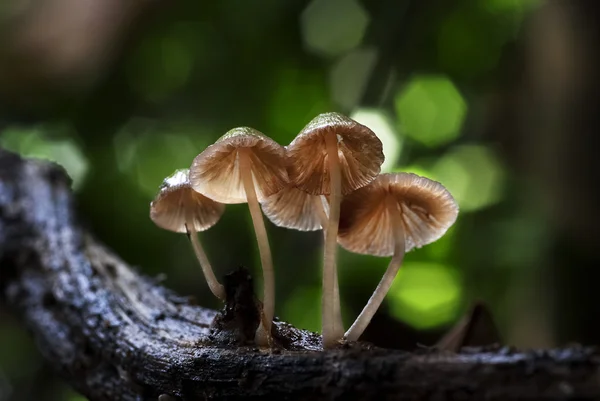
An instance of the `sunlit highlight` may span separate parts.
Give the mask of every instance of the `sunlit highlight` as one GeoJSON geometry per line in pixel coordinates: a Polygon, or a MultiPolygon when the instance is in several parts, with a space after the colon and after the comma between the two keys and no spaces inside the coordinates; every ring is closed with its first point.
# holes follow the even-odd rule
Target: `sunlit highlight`
{"type": "Polygon", "coordinates": [[[406,261],[400,271],[388,295],[388,302],[391,314],[395,317],[418,329],[429,329],[452,321],[458,315],[463,290],[458,272],[448,266],[440,264],[427,262],[414,262],[406,261]]]}
{"type": "Polygon", "coordinates": [[[491,149],[482,146],[472,145],[466,145],[455,148],[438,160],[432,168],[434,179],[444,183],[456,199],[462,211],[473,211],[487,207],[501,200],[503,193],[505,172],[500,162],[491,149]]]}
{"type": "Polygon", "coordinates": [[[378,109],[357,109],[350,117],[360,123],[370,128],[379,138],[383,145],[383,151],[385,156],[385,160],[381,167],[382,172],[390,172],[394,167],[401,153],[402,147],[402,142],[399,136],[396,132],[392,124],[391,120],[386,113],[378,109]]]}
{"type": "Polygon", "coordinates": [[[436,147],[452,141],[458,137],[467,111],[467,106],[461,94],[448,77],[440,75],[416,75],[396,94],[395,105],[402,133],[414,140],[428,147],[436,147]]]}

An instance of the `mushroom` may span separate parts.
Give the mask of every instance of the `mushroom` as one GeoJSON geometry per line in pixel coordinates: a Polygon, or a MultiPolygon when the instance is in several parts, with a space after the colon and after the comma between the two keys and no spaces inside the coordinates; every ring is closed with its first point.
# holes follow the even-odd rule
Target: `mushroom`
{"type": "Polygon", "coordinates": [[[303,231],[315,231],[327,226],[328,218],[327,214],[328,206],[326,200],[321,196],[309,194],[292,186],[288,186],[282,190],[270,196],[260,203],[266,217],[274,224],[278,226],[303,231]]]}
{"type": "Polygon", "coordinates": [[[287,187],[288,182],[285,149],[280,145],[257,130],[246,127],[232,129],[196,157],[190,168],[190,180],[192,188],[198,192],[218,202],[227,204],[248,203],[257,239],[263,272],[264,287],[263,302],[263,318],[256,335],[256,342],[264,346],[270,341],[275,302],[275,287],[273,266],[271,252],[259,202],[287,187]]]}
{"type": "Polygon", "coordinates": [[[190,186],[188,169],[180,169],[165,179],[159,188],[159,192],[150,205],[150,218],[157,226],[170,231],[187,234],[211,291],[220,300],[225,301],[225,288],[220,284],[215,276],[207,256],[197,236],[197,232],[205,231],[217,223],[224,211],[225,205],[214,201],[194,191],[190,186]]]}
{"type": "Polygon", "coordinates": [[[345,197],[341,205],[340,227],[338,241],[342,247],[352,252],[380,256],[393,256],[385,273],[367,304],[345,335],[346,340],[354,341],[358,339],[366,328],[389,290],[402,262],[405,252],[433,242],[440,238],[455,221],[458,214],[458,206],[449,192],[439,183],[411,173],[380,174],[373,182],[345,197]]]}
{"type": "Polygon", "coordinates": [[[324,252],[322,310],[322,331],[324,348],[332,347],[343,335],[343,330],[336,330],[336,321],[341,321],[339,303],[335,298],[335,294],[337,246],[336,241],[338,231],[341,197],[367,184],[376,177],[384,160],[381,142],[370,129],[343,115],[336,113],[325,113],[314,118],[287,147],[290,163],[289,172],[290,184],[312,195],[329,195],[330,211],[325,235],[324,252]]]}
{"type": "MultiPolygon", "coordinates": [[[[288,187],[269,197],[260,204],[266,217],[274,224],[278,226],[301,231],[314,231],[324,229],[324,237],[326,237],[326,229],[328,222],[328,214],[329,206],[324,195],[311,195],[292,186],[288,187]]],[[[336,320],[334,322],[334,328],[336,332],[343,332],[343,324],[340,310],[338,276],[334,269],[334,315],[336,320]]]]}

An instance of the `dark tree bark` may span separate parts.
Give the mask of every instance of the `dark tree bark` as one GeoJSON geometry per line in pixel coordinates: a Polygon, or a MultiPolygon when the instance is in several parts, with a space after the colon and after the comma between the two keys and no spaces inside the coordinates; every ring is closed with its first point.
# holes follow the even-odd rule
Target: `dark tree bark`
{"type": "Polygon", "coordinates": [[[412,353],[380,349],[363,344],[343,344],[337,349],[324,352],[320,349],[320,337],[278,321],[275,327],[276,346],[271,350],[258,349],[250,343],[258,321],[259,303],[255,300],[250,279],[243,268],[229,275],[226,282],[228,301],[223,311],[218,312],[200,307],[164,288],[155,280],[138,274],[86,232],[77,219],[67,177],[62,169],[52,164],[22,159],[16,155],[0,150],[0,298],[31,332],[44,356],[66,381],[91,400],[156,400],[165,393],[177,400],[265,400],[324,400],[495,399],[600,397],[600,355],[593,349],[579,347],[523,353],[507,348],[477,348],[454,354],[425,349],[412,353]]]}

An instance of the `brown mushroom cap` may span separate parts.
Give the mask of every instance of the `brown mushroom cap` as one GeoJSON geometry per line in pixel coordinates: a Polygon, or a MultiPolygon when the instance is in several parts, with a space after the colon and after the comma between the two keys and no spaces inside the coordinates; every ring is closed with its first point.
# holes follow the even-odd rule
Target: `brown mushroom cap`
{"type": "Polygon", "coordinates": [[[206,230],[216,224],[222,215],[225,209],[225,205],[214,201],[198,193],[192,189],[189,180],[189,170],[183,169],[177,171],[173,174],[165,179],[159,188],[159,192],[156,197],[151,203],[150,210],[150,218],[155,224],[163,229],[179,233],[186,233],[186,219],[189,218],[193,221],[193,227],[189,227],[194,231],[198,232],[206,230]]]}
{"type": "Polygon", "coordinates": [[[338,152],[341,165],[341,180],[342,194],[347,194],[369,183],[379,174],[384,159],[382,143],[370,129],[347,117],[337,113],[326,113],[318,116],[310,122],[287,147],[288,156],[290,160],[289,174],[291,183],[302,190],[314,195],[328,195],[330,191],[330,175],[325,140],[325,135],[333,133],[337,135],[339,146],[338,152]]]}
{"type": "Polygon", "coordinates": [[[244,127],[240,127],[229,131],[206,149],[195,158],[190,168],[190,181],[193,189],[218,202],[227,204],[246,203],[247,199],[242,180],[239,163],[239,151],[246,148],[250,155],[252,166],[252,173],[258,200],[260,201],[284,188],[288,183],[288,175],[286,169],[287,162],[284,148],[276,142],[255,129],[244,127]]]}
{"type": "Polygon", "coordinates": [[[438,240],[456,220],[459,209],[454,199],[444,186],[437,182],[411,173],[380,174],[371,184],[370,184],[345,197],[342,202],[338,238],[339,244],[351,252],[381,256],[391,256],[394,252],[394,238],[388,196],[396,203],[400,212],[405,235],[405,252],[438,240]]]}
{"type": "Polygon", "coordinates": [[[291,186],[289,186],[265,199],[261,204],[263,212],[267,218],[277,226],[303,231],[313,231],[322,229],[322,221],[318,212],[316,202],[321,202],[324,213],[327,213],[328,205],[318,196],[312,195],[291,186]]]}

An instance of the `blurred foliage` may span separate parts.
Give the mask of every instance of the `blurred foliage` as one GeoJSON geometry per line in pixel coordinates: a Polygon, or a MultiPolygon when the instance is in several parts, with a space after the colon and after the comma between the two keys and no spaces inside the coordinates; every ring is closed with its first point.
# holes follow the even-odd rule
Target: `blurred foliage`
{"type": "Polygon", "coordinates": [[[47,159],[61,164],[69,174],[73,181],[73,188],[77,190],[82,183],[88,170],[88,164],[85,156],[77,145],[68,127],[60,125],[51,127],[41,126],[31,128],[11,127],[4,130],[0,139],[0,145],[4,148],[21,154],[28,157],[47,159]],[[59,136],[59,138],[52,139],[53,136],[59,136]]]}
{"type": "Polygon", "coordinates": [[[450,79],[444,76],[416,76],[411,78],[404,89],[398,93],[395,101],[397,114],[403,131],[405,135],[418,142],[430,147],[440,146],[455,140],[459,135],[466,111],[466,106],[462,97],[450,79]]]}
{"type": "Polygon", "coordinates": [[[462,299],[462,287],[459,279],[460,275],[452,268],[441,264],[430,262],[405,262],[390,292],[390,310],[392,315],[406,322],[419,329],[426,329],[450,322],[457,318],[457,312],[462,299]]]}
{"type": "MultiPolygon", "coordinates": [[[[65,109],[28,109],[26,114],[42,114],[44,122],[27,125],[0,113],[0,146],[28,155],[58,161],[72,175],[82,214],[96,234],[132,264],[141,266],[147,274],[167,273],[167,284],[182,294],[195,294],[203,306],[216,307],[184,236],[162,231],[149,222],[148,206],[163,178],[175,169],[188,167],[193,157],[233,126],[252,125],[286,146],[316,113],[338,110],[371,127],[382,139],[386,158],[383,171],[409,171],[441,181],[457,199],[461,209],[457,224],[438,242],[406,254],[405,263],[381,311],[417,330],[441,331],[458,318],[475,298],[483,298],[499,316],[501,331],[508,334],[511,322],[507,315],[506,288],[524,268],[540,262],[547,234],[538,224],[544,217],[514,197],[515,179],[493,143],[487,142],[477,134],[481,110],[475,102],[500,77],[500,59],[513,57],[506,47],[520,40],[523,23],[539,2],[531,0],[432,1],[429,9],[409,0],[376,4],[354,0],[234,2],[204,2],[180,0],[140,24],[140,32],[125,41],[123,50],[99,77],[94,90],[73,96],[65,109]],[[379,80],[385,81],[373,100],[368,94],[379,80]]],[[[277,274],[277,313],[281,318],[306,329],[319,331],[321,233],[296,233],[268,225],[277,274]]],[[[219,277],[239,265],[251,266],[260,289],[259,259],[247,209],[244,205],[229,206],[220,224],[200,235],[219,277]]],[[[346,325],[354,319],[378,282],[389,260],[340,251],[340,281],[346,325]]],[[[13,321],[0,322],[0,372],[21,375],[41,369],[30,340],[20,335],[13,321]]],[[[0,31],[9,42],[12,16],[24,1],[14,0],[14,7],[0,4],[0,31]]],[[[62,98],[60,85],[26,88],[49,104],[62,98]]],[[[81,400],[64,392],[52,399],[81,400]]],[[[10,74],[13,69],[3,68],[0,54],[0,74],[10,74]]]]}
{"type": "Polygon", "coordinates": [[[361,43],[369,21],[369,16],[363,6],[357,0],[312,0],[301,15],[301,27],[303,39],[308,51],[325,56],[338,56],[356,47],[361,43]]]}

